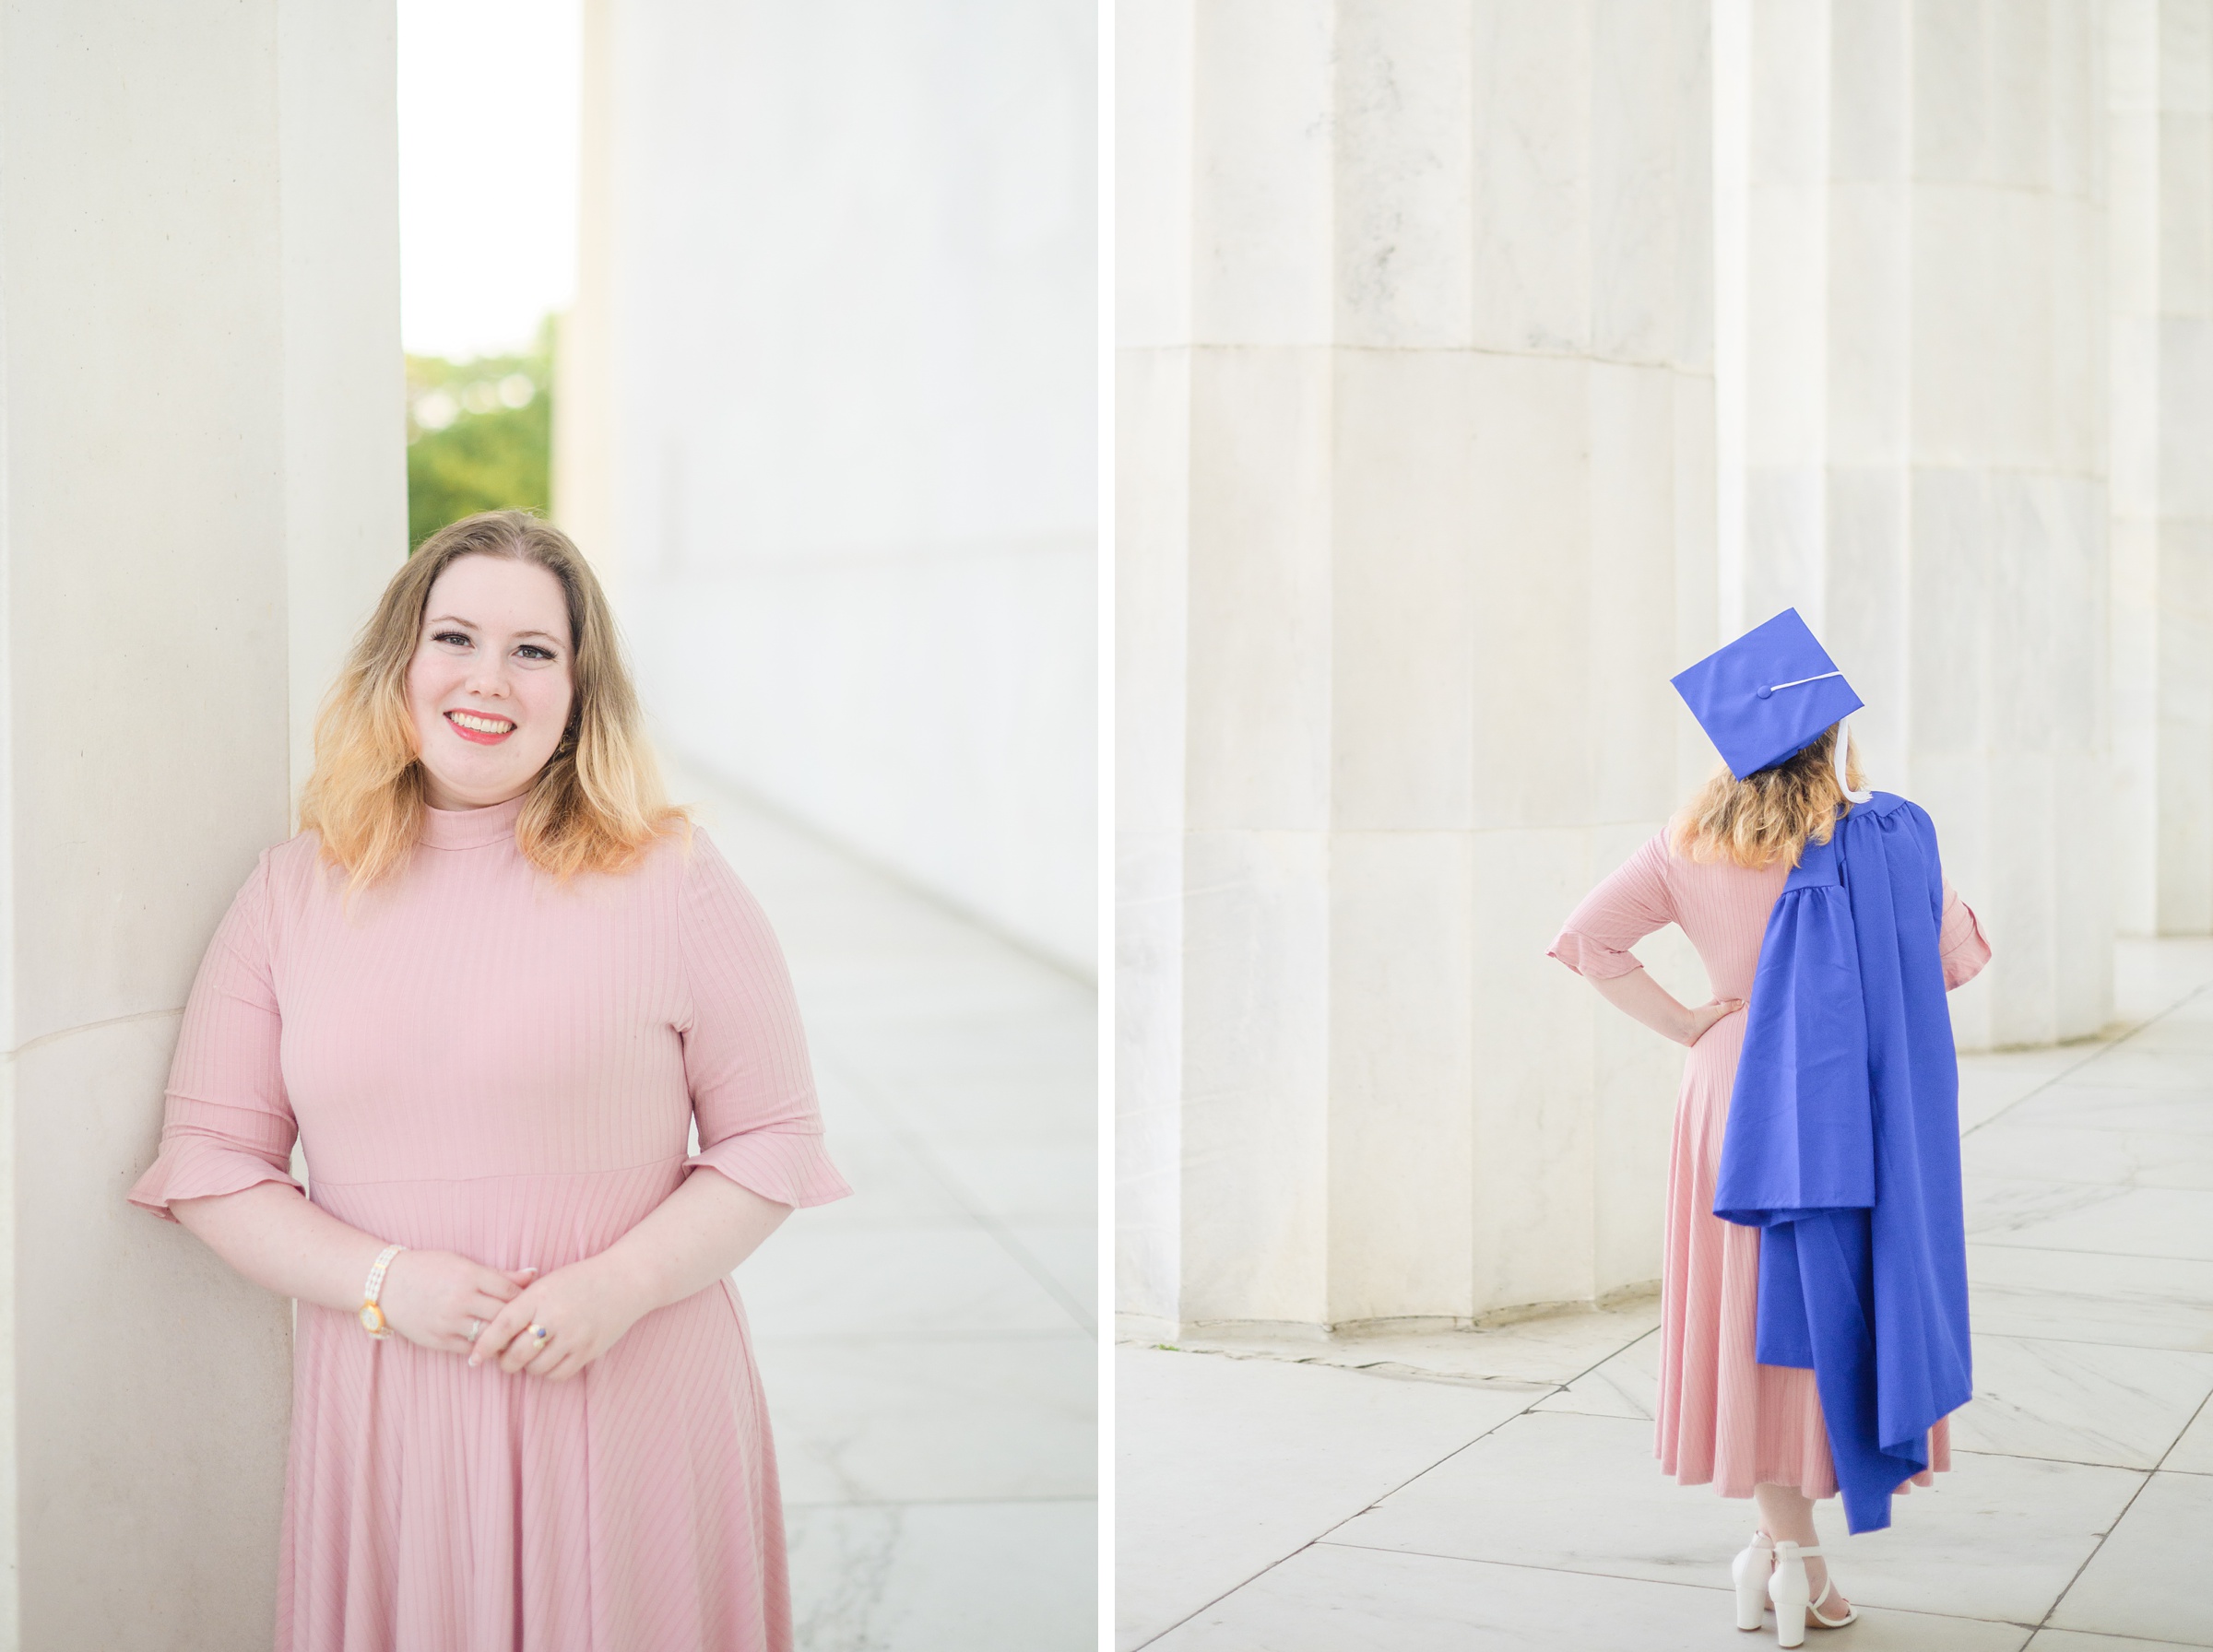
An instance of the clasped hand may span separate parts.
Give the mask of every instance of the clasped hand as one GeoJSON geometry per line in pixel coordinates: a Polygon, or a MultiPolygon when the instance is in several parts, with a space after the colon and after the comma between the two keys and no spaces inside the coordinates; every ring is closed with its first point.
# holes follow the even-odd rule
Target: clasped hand
{"type": "Polygon", "coordinates": [[[496,1360],[503,1373],[523,1372],[556,1382],[575,1375],[616,1343],[648,1307],[643,1292],[628,1276],[600,1257],[588,1258],[538,1278],[536,1268],[507,1271],[491,1268],[451,1251],[408,1250],[393,1259],[379,1296],[390,1328],[419,1346],[468,1356],[470,1366],[496,1360]],[[534,1323],[550,1333],[542,1343],[523,1332],[534,1323]],[[472,1341],[470,1320],[481,1327],[472,1341]]]}

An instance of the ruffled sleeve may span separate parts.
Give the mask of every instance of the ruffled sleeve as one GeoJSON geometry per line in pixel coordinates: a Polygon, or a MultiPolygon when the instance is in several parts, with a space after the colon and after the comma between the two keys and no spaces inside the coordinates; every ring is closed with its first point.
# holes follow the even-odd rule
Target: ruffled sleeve
{"type": "Polygon", "coordinates": [[[1655,835],[1613,873],[1598,884],[1571,913],[1546,953],[1578,974],[1592,979],[1613,979],[1643,967],[1629,949],[1640,939],[1675,920],[1664,872],[1668,854],[1663,835],[1655,835]]]}
{"type": "Polygon", "coordinates": [[[679,1028],[701,1150],[685,1164],[709,1167],[763,1198],[789,1206],[818,1206],[851,1193],[827,1156],[805,1038],[784,957],[763,911],[703,832],[693,831],[684,873],[680,918],[683,963],[690,1002],[687,1019],[679,1028]]]}
{"type": "Polygon", "coordinates": [[[1949,991],[1973,979],[1993,956],[1974,913],[1959,897],[1947,879],[1944,884],[1944,903],[1940,924],[1939,946],[1946,987],[1949,991]]]}
{"type": "Polygon", "coordinates": [[[172,1222],[171,1200],[236,1193],[262,1182],[278,1182],[300,1190],[289,1169],[297,1128],[282,1078],[279,1056],[280,1021],[271,969],[268,855],[265,853],[221,922],[202,961],[184,1010],[166,1094],[165,1119],[157,1159],[128,1192],[129,1201],[172,1222]]]}

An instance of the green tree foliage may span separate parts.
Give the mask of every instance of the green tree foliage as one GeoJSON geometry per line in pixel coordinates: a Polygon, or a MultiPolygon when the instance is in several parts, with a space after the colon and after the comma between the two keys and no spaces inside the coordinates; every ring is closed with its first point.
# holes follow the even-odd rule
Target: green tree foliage
{"type": "Polygon", "coordinates": [[[454,520],[488,509],[527,508],[544,514],[550,507],[552,360],[552,323],[548,318],[529,353],[462,361],[412,355],[406,357],[409,550],[454,520]]]}

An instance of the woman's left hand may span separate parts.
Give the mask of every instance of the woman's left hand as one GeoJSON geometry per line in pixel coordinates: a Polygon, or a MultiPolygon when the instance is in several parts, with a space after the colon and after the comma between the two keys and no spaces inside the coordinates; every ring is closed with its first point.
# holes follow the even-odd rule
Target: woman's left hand
{"type": "Polygon", "coordinates": [[[503,1373],[523,1372],[555,1382],[574,1377],[615,1344],[650,1306],[644,1291],[629,1273],[599,1256],[546,1273],[506,1304],[476,1339],[467,1363],[472,1366],[496,1359],[503,1373]],[[542,1344],[526,1331],[535,1324],[550,1333],[542,1344]]]}

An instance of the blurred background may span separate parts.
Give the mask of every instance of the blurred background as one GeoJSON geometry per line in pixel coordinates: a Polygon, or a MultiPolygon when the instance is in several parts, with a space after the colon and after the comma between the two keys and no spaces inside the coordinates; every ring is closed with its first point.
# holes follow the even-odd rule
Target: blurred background
{"type": "Polygon", "coordinates": [[[469,511],[514,505],[551,513],[584,546],[618,597],[658,734],[674,751],[1080,975],[1095,972],[1095,431],[1093,22],[1082,8],[972,3],[931,8],[701,6],[694,11],[492,0],[433,6],[405,0],[400,11],[400,202],[410,546],[469,511]]]}
{"type": "Polygon", "coordinates": [[[1089,1646],[1095,1621],[1095,20],[1085,4],[638,5],[619,0],[401,0],[399,185],[409,545],[468,512],[514,504],[547,513],[578,541],[610,590],[670,778],[766,906],[792,961],[832,1141],[857,1197],[791,1222],[742,1272],[784,1473],[799,1644],[810,1650],[1089,1646]]]}
{"type": "MultiPolygon", "coordinates": [[[[1873,784],[1921,802],[1995,956],[1951,1004],[1967,1070],[1968,1210],[1982,1388],[1952,1438],[1977,1457],[1947,1494],[1958,1516],[2033,1505],[2058,1565],[1959,1594],[1904,1571],[1844,1575],[1854,1599],[1991,1621],[1897,1630],[1911,1645],[2021,1646],[1997,1621],[2207,1643],[2213,1622],[2157,1563],[2168,1522],[2213,1534],[2213,1481],[2160,1468],[2213,1390],[2211,1068],[2128,1053],[2206,985],[2213,864],[2213,10],[2180,0],[1564,0],[1560,3],[1124,0],[1116,8],[1118,1268],[1124,1645],[1640,1645],[1673,1622],[1693,1542],[1737,1542],[1743,1506],[1653,1482],[1649,1368],[1679,1051],[1613,1011],[1544,953],[1575,903],[1660,828],[1717,761],[1668,678],[1744,631],[1794,605],[1867,702],[1852,727],[1873,784]],[[1455,1400],[1314,1365],[1460,1385],[1455,1400]],[[2136,1410],[2131,1372],[2158,1367],[2173,1387],[2136,1410]],[[2124,1410],[2141,1419],[2127,1442],[2089,1437],[2124,1410]]],[[[1639,949],[1657,977],[1690,1003],[1710,995],[1674,929],[1639,949]]],[[[1899,1523],[1972,1552],[1918,1495],[1899,1523]]]]}

